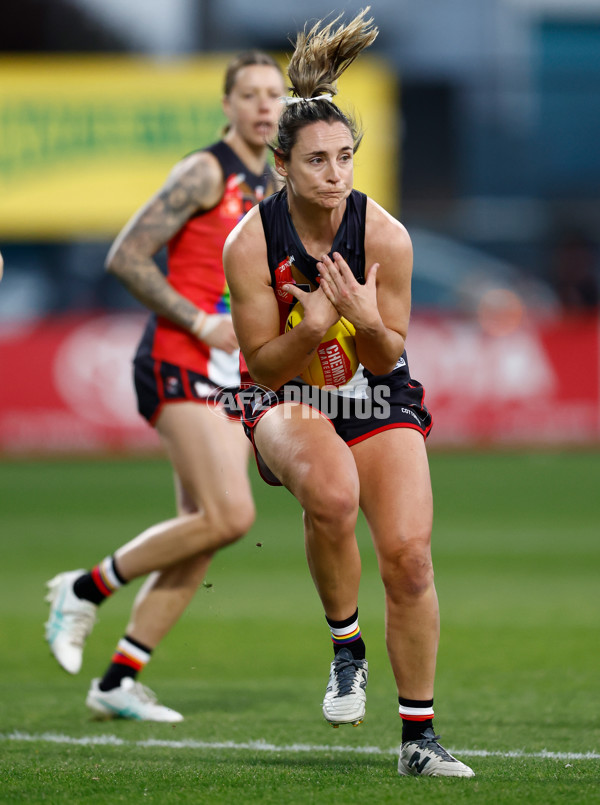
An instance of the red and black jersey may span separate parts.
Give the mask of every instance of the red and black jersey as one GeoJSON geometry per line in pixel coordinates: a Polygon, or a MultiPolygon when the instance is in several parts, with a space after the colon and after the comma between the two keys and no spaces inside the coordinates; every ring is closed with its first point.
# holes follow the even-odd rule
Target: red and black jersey
{"type": "MultiPolygon", "coordinates": [[[[252,173],[225,142],[221,141],[204,149],[219,160],[223,175],[224,191],[220,202],[209,210],[199,212],[191,217],[168,244],[167,281],[180,293],[208,314],[230,312],[229,292],[226,284],[222,262],[222,252],[226,238],[242,217],[257,203],[274,190],[273,175],[268,165],[260,176],[252,173]]],[[[152,314],[138,348],[137,355],[149,355],[155,360],[175,364],[203,375],[218,385],[233,385],[239,381],[239,357],[210,347],[168,319],[152,314]]]]}

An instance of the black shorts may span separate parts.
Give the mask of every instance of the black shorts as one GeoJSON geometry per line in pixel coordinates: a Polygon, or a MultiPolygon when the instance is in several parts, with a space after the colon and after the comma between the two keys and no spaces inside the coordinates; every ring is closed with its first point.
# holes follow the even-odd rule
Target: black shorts
{"type": "Polygon", "coordinates": [[[308,406],[307,416],[311,416],[310,409],[316,409],[330,421],[337,434],[350,446],[358,443],[388,429],[409,428],[418,430],[426,439],[432,427],[432,416],[424,404],[425,390],[417,380],[388,375],[383,378],[372,378],[365,390],[365,396],[357,398],[335,394],[293,380],[276,392],[253,386],[245,389],[238,396],[238,407],[242,412],[242,420],[246,434],[252,443],[259,471],[263,480],[272,485],[282,485],[270,470],[257,450],[254,441],[254,428],[268,410],[285,402],[295,402],[308,406]]]}
{"type": "MultiPolygon", "coordinates": [[[[234,398],[239,387],[232,388],[227,395],[223,395],[223,389],[203,375],[171,363],[156,361],[151,356],[138,354],[133,361],[134,371],[134,382],[137,398],[138,412],[153,426],[165,404],[189,401],[212,405],[225,404],[227,399],[234,398]]],[[[240,419],[240,413],[227,409],[228,418],[240,419]]]]}

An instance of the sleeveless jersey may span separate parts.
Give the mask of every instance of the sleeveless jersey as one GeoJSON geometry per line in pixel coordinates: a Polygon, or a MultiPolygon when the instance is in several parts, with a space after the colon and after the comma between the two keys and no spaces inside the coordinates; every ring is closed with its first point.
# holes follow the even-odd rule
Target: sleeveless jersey
{"type": "MultiPolygon", "coordinates": [[[[283,284],[295,284],[307,292],[316,290],[318,283],[317,260],[307,253],[297,233],[288,210],[286,188],[260,202],[259,206],[267,247],[267,255],[272,285],[278,302],[280,321],[280,333],[285,332],[285,322],[297,299],[282,289],[283,284]]],[[[365,283],[365,232],[367,195],[353,189],[346,201],[346,208],[340,225],[335,235],[329,256],[335,251],[339,252],[360,284],[365,283]]],[[[358,369],[351,381],[334,392],[354,396],[361,395],[360,388],[365,386],[372,374],[360,364],[358,369]]],[[[408,377],[405,352],[399,360],[394,373],[404,369],[408,377]]]]}
{"type": "MultiPolygon", "coordinates": [[[[273,190],[273,176],[269,167],[260,175],[252,174],[225,141],[221,141],[203,150],[215,156],[221,166],[224,182],[224,193],[217,205],[209,210],[200,211],[191,217],[167,245],[167,281],[180,293],[206,313],[230,313],[229,295],[222,264],[222,252],[226,238],[242,217],[258,202],[273,190]]],[[[156,361],[168,362],[204,375],[217,385],[233,385],[239,381],[239,353],[230,354],[210,347],[187,331],[166,318],[152,314],[138,348],[137,356],[149,355],[156,361]]]]}

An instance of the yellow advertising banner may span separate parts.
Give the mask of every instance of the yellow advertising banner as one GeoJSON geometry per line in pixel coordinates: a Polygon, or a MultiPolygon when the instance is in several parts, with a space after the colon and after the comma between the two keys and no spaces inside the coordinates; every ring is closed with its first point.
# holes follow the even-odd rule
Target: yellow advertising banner
{"type": "MultiPolygon", "coordinates": [[[[229,54],[167,62],[125,57],[0,57],[0,236],[3,240],[86,238],[112,238],[135,211],[162,184],[174,163],[187,153],[219,140],[225,120],[221,107],[223,77],[229,54]]],[[[366,57],[350,68],[340,83],[339,105],[360,117],[366,135],[357,154],[355,185],[394,213],[397,204],[398,136],[396,89],[394,78],[384,63],[366,57]]]]}

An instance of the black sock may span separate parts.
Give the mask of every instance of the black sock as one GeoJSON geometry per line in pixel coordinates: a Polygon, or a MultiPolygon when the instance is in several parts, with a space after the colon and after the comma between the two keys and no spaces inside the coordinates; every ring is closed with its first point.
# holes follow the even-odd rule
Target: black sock
{"type": "Polygon", "coordinates": [[[150,659],[153,650],[131,637],[126,636],[119,641],[111,662],[99,684],[99,689],[106,692],[120,686],[123,679],[127,677],[135,679],[150,659]]]}
{"type": "Polygon", "coordinates": [[[399,697],[399,710],[402,721],[402,742],[419,740],[422,736],[423,732],[429,728],[433,729],[433,699],[427,700],[415,700],[399,697]]]}
{"type": "Polygon", "coordinates": [[[334,644],[334,656],[336,656],[341,649],[346,649],[350,651],[354,659],[363,660],[366,658],[366,646],[361,637],[351,643],[344,645],[334,644]]]}
{"type": "Polygon", "coordinates": [[[358,608],[351,617],[340,621],[336,621],[326,617],[327,622],[330,628],[334,650],[334,657],[342,649],[348,649],[351,653],[354,659],[364,660],[366,656],[366,646],[361,636],[361,632],[358,623],[358,608]]]}
{"type": "Polygon", "coordinates": [[[127,583],[117,569],[115,560],[112,556],[106,558],[88,572],[79,577],[74,583],[73,588],[74,593],[78,598],[89,601],[98,605],[123,585],[127,583]]]}

